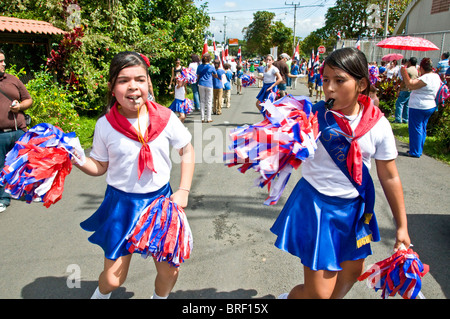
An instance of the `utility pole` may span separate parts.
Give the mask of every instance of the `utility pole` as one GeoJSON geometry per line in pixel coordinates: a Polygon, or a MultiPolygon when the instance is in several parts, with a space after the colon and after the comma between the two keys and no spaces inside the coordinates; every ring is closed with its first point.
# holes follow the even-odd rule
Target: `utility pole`
{"type": "Polygon", "coordinates": [[[388,29],[389,16],[390,6],[390,0],[387,0],[386,14],[385,21],[384,36],[387,37],[388,29]]]}
{"type": "Polygon", "coordinates": [[[226,28],[227,24],[226,20],[227,22],[227,18],[228,17],[224,16],[224,45],[226,45],[226,28]]]}
{"type": "Polygon", "coordinates": [[[285,2],[285,5],[294,6],[294,18],[293,35],[293,49],[295,52],[296,42],[296,10],[297,8],[300,4],[300,2],[299,2],[295,4],[293,2],[289,4],[285,2]]]}

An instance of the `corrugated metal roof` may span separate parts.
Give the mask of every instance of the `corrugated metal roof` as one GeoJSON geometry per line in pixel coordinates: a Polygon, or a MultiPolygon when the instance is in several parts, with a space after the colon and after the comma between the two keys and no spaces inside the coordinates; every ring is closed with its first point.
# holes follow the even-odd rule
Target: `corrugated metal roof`
{"type": "Polygon", "coordinates": [[[30,20],[14,18],[10,17],[0,16],[0,32],[11,32],[24,33],[47,34],[63,34],[67,32],[55,27],[50,23],[44,21],[30,20]]]}

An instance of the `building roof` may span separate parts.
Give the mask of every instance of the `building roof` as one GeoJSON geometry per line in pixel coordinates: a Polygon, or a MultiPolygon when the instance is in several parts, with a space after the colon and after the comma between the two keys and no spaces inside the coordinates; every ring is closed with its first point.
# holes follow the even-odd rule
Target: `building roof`
{"type": "Polygon", "coordinates": [[[55,27],[50,23],[44,21],[30,20],[14,18],[10,17],[0,16],[0,32],[14,32],[19,33],[42,34],[63,34],[67,32],[55,27]]]}

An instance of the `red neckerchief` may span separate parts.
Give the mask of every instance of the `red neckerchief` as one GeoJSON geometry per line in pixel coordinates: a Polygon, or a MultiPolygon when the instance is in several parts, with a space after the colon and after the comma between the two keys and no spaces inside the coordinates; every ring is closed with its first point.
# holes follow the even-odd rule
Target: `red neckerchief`
{"type": "Polygon", "coordinates": [[[349,121],[333,114],[336,121],[343,132],[351,137],[351,143],[347,158],[347,167],[350,175],[358,185],[361,185],[362,179],[362,167],[363,163],[361,149],[357,140],[365,134],[377,123],[380,118],[384,115],[379,108],[375,106],[369,97],[361,94],[358,98],[358,102],[363,106],[362,117],[354,132],[353,131],[350,126],[349,121]]]}
{"type": "Polygon", "coordinates": [[[154,102],[146,101],[146,105],[149,116],[149,125],[143,137],[131,124],[127,119],[127,118],[120,114],[118,110],[118,103],[116,102],[107,115],[106,113],[106,118],[113,128],[127,137],[133,140],[141,142],[142,146],[139,154],[138,165],[138,178],[140,178],[146,166],[152,171],[156,173],[153,163],[153,157],[148,143],[154,140],[165,128],[169,120],[171,114],[171,110],[154,102]]]}

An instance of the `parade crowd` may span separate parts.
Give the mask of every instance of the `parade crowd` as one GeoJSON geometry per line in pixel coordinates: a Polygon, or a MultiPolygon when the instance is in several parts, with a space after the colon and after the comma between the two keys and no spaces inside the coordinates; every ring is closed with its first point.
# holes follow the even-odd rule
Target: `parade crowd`
{"type": "MultiPolygon", "coordinates": [[[[231,108],[232,86],[236,86],[236,95],[242,95],[246,86],[257,85],[260,90],[256,96],[256,107],[266,119],[272,117],[263,104],[268,100],[274,102],[285,97],[299,85],[298,80],[304,78],[312,101],[311,112],[296,110],[310,119],[317,115],[316,122],[304,132],[298,126],[294,138],[305,141],[305,135],[315,131],[318,140],[309,151],[315,153],[302,163],[302,175],[270,230],[277,236],[275,246],[300,258],[304,268],[304,283],[295,285],[290,292],[282,294],[278,298],[343,298],[364,271],[364,259],[372,254],[371,243],[381,239],[374,211],[375,190],[369,171],[374,158],[378,177],[394,219],[396,228],[394,252],[410,246],[403,192],[395,161],[398,154],[390,123],[378,107],[376,85],[377,81],[391,81],[398,78],[400,82],[394,121],[408,124],[410,142],[409,157],[422,156],[428,118],[436,109],[436,98],[445,83],[449,81],[449,53],[444,53],[435,70],[429,57],[418,62],[413,56],[401,61],[401,67],[395,60],[386,65],[367,61],[363,52],[355,48],[342,48],[332,52],[322,61],[297,60],[284,53],[275,58],[269,54],[260,62],[212,59],[211,54],[192,55],[190,64],[184,67],[178,59],[172,69],[169,88],[174,95],[174,102],[167,109],[154,101],[147,58],[139,53],[126,51],[117,54],[110,62],[107,103],[95,127],[92,150],[88,156],[74,152],[73,165],[89,176],[106,176],[107,188],[101,206],[87,219],[80,224],[83,229],[92,233],[88,240],[104,249],[104,267],[92,298],[106,298],[126,280],[133,252],[152,257],[157,271],[152,298],[168,298],[178,278],[180,263],[187,259],[192,245],[192,235],[183,209],[187,207],[194,174],[195,158],[191,134],[182,122],[194,111],[199,112],[202,123],[213,122],[212,115],[221,116],[223,108],[231,108]],[[169,184],[171,173],[170,147],[176,149],[182,161],[179,184],[169,184]],[[159,244],[173,248],[170,254],[150,250],[159,244]],[[193,90],[193,101],[187,100],[187,85],[193,90]],[[151,226],[146,233],[140,230],[151,222],[151,226]],[[173,205],[159,201],[167,197],[173,205]],[[161,227],[156,233],[153,227],[161,227]]],[[[0,51],[0,131],[2,167],[7,154],[26,130],[24,111],[32,105],[32,98],[20,81],[5,72],[5,52],[0,51]]],[[[10,205],[10,197],[1,188],[0,212],[10,205]]],[[[272,127],[271,120],[260,124],[272,127]]]]}

